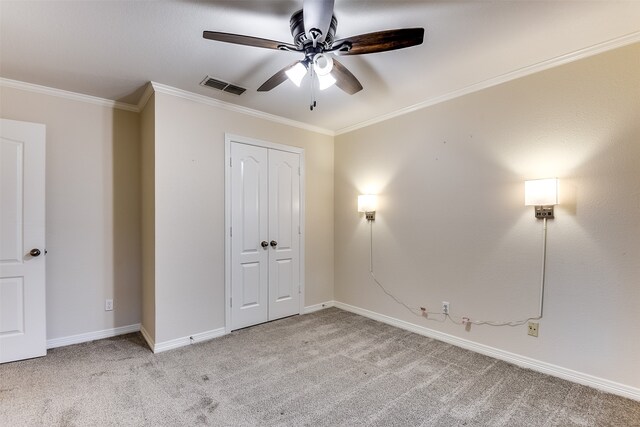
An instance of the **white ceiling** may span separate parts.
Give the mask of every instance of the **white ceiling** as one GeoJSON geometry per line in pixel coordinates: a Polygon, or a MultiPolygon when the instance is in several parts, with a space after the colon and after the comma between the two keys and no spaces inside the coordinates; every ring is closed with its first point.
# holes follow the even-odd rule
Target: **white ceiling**
{"type": "Polygon", "coordinates": [[[289,19],[292,13],[301,8],[302,0],[200,1],[0,1],[0,77],[136,104],[147,82],[152,81],[334,131],[354,125],[538,63],[625,36],[638,40],[640,33],[640,1],[426,1],[336,0],[335,13],[338,20],[337,38],[387,29],[420,26],[426,29],[424,44],[408,49],[368,55],[343,57],[341,61],[363,84],[365,89],[352,97],[333,87],[319,94],[317,110],[309,111],[309,89],[296,87],[288,81],[266,94],[255,90],[275,72],[299,58],[300,54],[226,44],[202,39],[202,30],[229,32],[291,42],[289,19]],[[207,74],[249,89],[240,97],[199,86],[200,82],[207,74]]]}

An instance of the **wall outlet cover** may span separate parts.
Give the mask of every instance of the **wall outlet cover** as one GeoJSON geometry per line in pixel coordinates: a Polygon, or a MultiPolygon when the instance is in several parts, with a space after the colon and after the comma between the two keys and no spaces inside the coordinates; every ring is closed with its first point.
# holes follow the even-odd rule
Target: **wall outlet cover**
{"type": "Polygon", "coordinates": [[[442,313],[445,314],[449,314],[450,307],[450,303],[446,301],[443,301],[442,304],[442,313]]]}

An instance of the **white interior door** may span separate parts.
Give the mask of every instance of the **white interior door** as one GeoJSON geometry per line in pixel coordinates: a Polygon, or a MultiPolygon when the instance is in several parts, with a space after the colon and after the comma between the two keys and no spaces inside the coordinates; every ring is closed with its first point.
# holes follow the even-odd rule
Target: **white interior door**
{"type": "Polygon", "coordinates": [[[276,150],[269,150],[269,236],[273,245],[269,251],[269,321],[299,313],[300,285],[299,275],[300,213],[300,163],[298,154],[276,150]]]}
{"type": "Polygon", "coordinates": [[[263,247],[262,242],[268,242],[268,160],[267,149],[244,144],[233,143],[231,149],[232,166],[231,171],[231,248],[232,252],[231,293],[231,316],[232,330],[267,321],[268,317],[268,245],[263,247]]]}
{"type": "Polygon", "coordinates": [[[227,201],[230,205],[230,282],[231,308],[230,325],[232,330],[300,313],[300,242],[301,238],[300,221],[301,212],[300,181],[300,154],[251,144],[232,142],[230,148],[230,196],[227,201]]]}
{"type": "Polygon", "coordinates": [[[0,363],[46,355],[45,268],[45,125],[0,119],[0,363]]]}

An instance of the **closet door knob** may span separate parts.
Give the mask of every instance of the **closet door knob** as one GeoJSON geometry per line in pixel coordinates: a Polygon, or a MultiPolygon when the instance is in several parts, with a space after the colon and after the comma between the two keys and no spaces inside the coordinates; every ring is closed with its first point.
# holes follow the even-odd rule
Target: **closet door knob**
{"type": "Polygon", "coordinates": [[[35,248],[31,250],[30,251],[29,253],[32,257],[36,257],[40,255],[41,253],[41,251],[39,249],[35,248]]]}
{"type": "Polygon", "coordinates": [[[269,245],[270,244],[266,241],[262,241],[261,244],[262,248],[267,248],[269,245]]]}
{"type": "Polygon", "coordinates": [[[271,246],[275,248],[277,245],[277,241],[273,240],[270,243],[271,246]]]}

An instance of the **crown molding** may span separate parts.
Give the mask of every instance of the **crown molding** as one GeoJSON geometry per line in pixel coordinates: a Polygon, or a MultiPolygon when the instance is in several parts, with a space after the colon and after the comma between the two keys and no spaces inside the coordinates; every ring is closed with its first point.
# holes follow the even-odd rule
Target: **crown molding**
{"type": "Polygon", "coordinates": [[[150,81],[146,86],[144,91],[139,100],[137,104],[137,108],[139,112],[143,111],[154,92],[154,88],[152,83],[150,81]]]}
{"type": "Polygon", "coordinates": [[[139,113],[143,110],[154,91],[186,99],[203,104],[213,106],[282,124],[314,132],[331,136],[335,135],[333,131],[260,111],[240,106],[154,82],[148,84],[136,105],[106,99],[78,93],[44,86],[0,77],[0,86],[58,97],[105,107],[119,109],[139,113]]]}
{"type": "Polygon", "coordinates": [[[367,120],[336,130],[335,135],[340,135],[425,108],[510,81],[585,58],[618,48],[626,46],[640,41],[640,31],[613,39],[531,65],[452,91],[426,100],[416,104],[367,120]]]}
{"type": "Polygon", "coordinates": [[[5,87],[32,92],[78,101],[100,106],[134,112],[140,112],[137,106],[126,103],[78,93],[44,86],[0,77],[0,87],[5,87]]]}
{"type": "Polygon", "coordinates": [[[150,84],[156,92],[167,94],[210,106],[221,108],[226,110],[248,115],[281,124],[335,137],[335,133],[331,130],[311,125],[253,109],[222,101],[202,95],[175,88],[155,82],[150,82],[150,84]]]}

